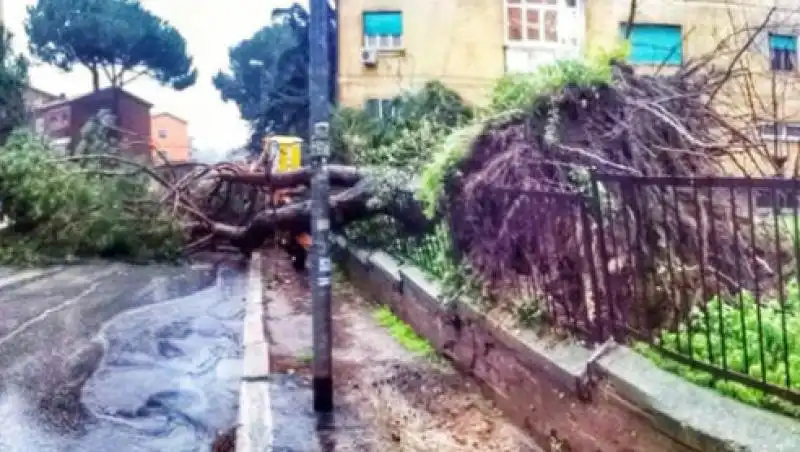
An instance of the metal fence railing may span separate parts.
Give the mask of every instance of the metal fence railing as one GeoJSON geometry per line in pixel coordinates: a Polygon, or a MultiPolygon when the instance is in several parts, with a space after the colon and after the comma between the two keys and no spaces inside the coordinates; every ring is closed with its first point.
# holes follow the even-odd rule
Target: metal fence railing
{"type": "MultiPolygon", "coordinates": [[[[528,271],[519,277],[552,325],[572,332],[594,343],[613,337],[622,342],[649,344],[648,348],[686,368],[703,371],[695,377],[724,383],[715,386],[733,392],[749,387],[794,403],[800,403],[800,202],[800,180],[776,178],[685,178],[592,174],[587,186],[579,192],[493,188],[504,192],[499,198],[533,203],[540,216],[529,223],[536,241],[524,243],[528,271]]],[[[452,268],[449,238],[444,228],[419,243],[394,245],[393,252],[438,277],[437,269],[452,268]]]]}
{"type": "MultiPolygon", "coordinates": [[[[612,292],[605,303],[623,307],[629,316],[624,323],[612,325],[623,329],[623,336],[647,341],[663,354],[681,363],[708,372],[704,378],[725,380],[760,389],[796,403],[800,401],[800,272],[800,248],[797,198],[800,193],[800,180],[778,178],[690,178],[618,176],[620,175],[594,175],[595,197],[591,198],[598,222],[608,224],[600,234],[605,242],[601,261],[629,261],[627,275],[621,278],[627,285],[627,293],[612,292]]],[[[600,272],[609,273],[606,265],[600,272]]]]}

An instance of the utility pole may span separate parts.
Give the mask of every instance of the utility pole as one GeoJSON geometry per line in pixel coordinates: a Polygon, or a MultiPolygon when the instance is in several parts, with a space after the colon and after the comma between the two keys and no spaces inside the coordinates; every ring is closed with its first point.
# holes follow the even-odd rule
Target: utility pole
{"type": "Polygon", "coordinates": [[[329,201],[329,178],[327,164],[330,153],[329,120],[331,101],[329,92],[330,82],[329,32],[329,0],[310,0],[309,29],[309,118],[311,142],[311,156],[313,172],[311,184],[311,198],[312,264],[311,268],[312,288],[312,320],[313,354],[312,368],[313,405],[315,412],[328,413],[333,411],[331,279],[329,201]]]}

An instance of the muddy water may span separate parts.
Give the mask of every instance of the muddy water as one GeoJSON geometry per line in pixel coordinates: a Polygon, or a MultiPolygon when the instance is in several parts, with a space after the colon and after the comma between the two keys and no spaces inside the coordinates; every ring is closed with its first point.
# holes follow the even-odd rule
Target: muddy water
{"type": "Polygon", "coordinates": [[[44,400],[32,396],[23,384],[7,384],[0,403],[0,451],[18,452],[37,451],[125,452],[152,451],[188,452],[208,450],[215,435],[235,424],[241,353],[241,325],[244,314],[245,278],[242,271],[227,267],[219,269],[216,284],[195,293],[125,310],[101,325],[86,352],[79,353],[57,390],[44,400]],[[69,397],[69,378],[77,379],[77,403],[69,397]]]}

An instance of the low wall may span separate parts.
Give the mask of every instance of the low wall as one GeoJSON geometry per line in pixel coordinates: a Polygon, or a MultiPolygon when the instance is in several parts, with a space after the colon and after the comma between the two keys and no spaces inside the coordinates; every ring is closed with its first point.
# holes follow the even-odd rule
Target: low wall
{"type": "Polygon", "coordinates": [[[402,265],[381,250],[370,253],[348,245],[344,239],[336,238],[336,256],[353,284],[376,301],[387,304],[395,314],[429,340],[439,353],[448,358],[461,370],[473,376],[511,420],[525,430],[545,449],[553,452],[638,451],[800,451],[800,423],[745,405],[689,383],[652,365],[649,361],[623,346],[606,344],[593,351],[574,343],[537,337],[534,333],[485,315],[463,302],[445,306],[439,300],[440,286],[427,279],[418,268],[402,265]]]}

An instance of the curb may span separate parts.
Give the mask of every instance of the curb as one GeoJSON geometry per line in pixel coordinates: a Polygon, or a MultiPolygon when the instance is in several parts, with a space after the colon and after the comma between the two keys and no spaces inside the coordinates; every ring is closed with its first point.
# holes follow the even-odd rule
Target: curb
{"type": "Polygon", "coordinates": [[[247,297],[245,301],[245,316],[243,328],[243,371],[240,385],[238,426],[236,436],[236,452],[262,452],[272,450],[273,438],[273,426],[271,413],[270,394],[269,345],[265,336],[262,275],[262,255],[256,251],[251,258],[248,270],[247,287],[247,297]]]}
{"type": "Polygon", "coordinates": [[[571,342],[557,342],[506,323],[501,319],[484,314],[461,299],[449,307],[440,302],[441,286],[412,265],[404,265],[385,252],[364,250],[352,246],[341,237],[335,237],[335,252],[354,286],[384,304],[458,367],[478,380],[503,413],[542,445],[555,441],[574,450],[615,450],[740,452],[745,451],[794,452],[800,450],[800,425],[794,420],[741,403],[689,382],[654,365],[621,344],[602,355],[602,346],[593,351],[571,342]]]}

